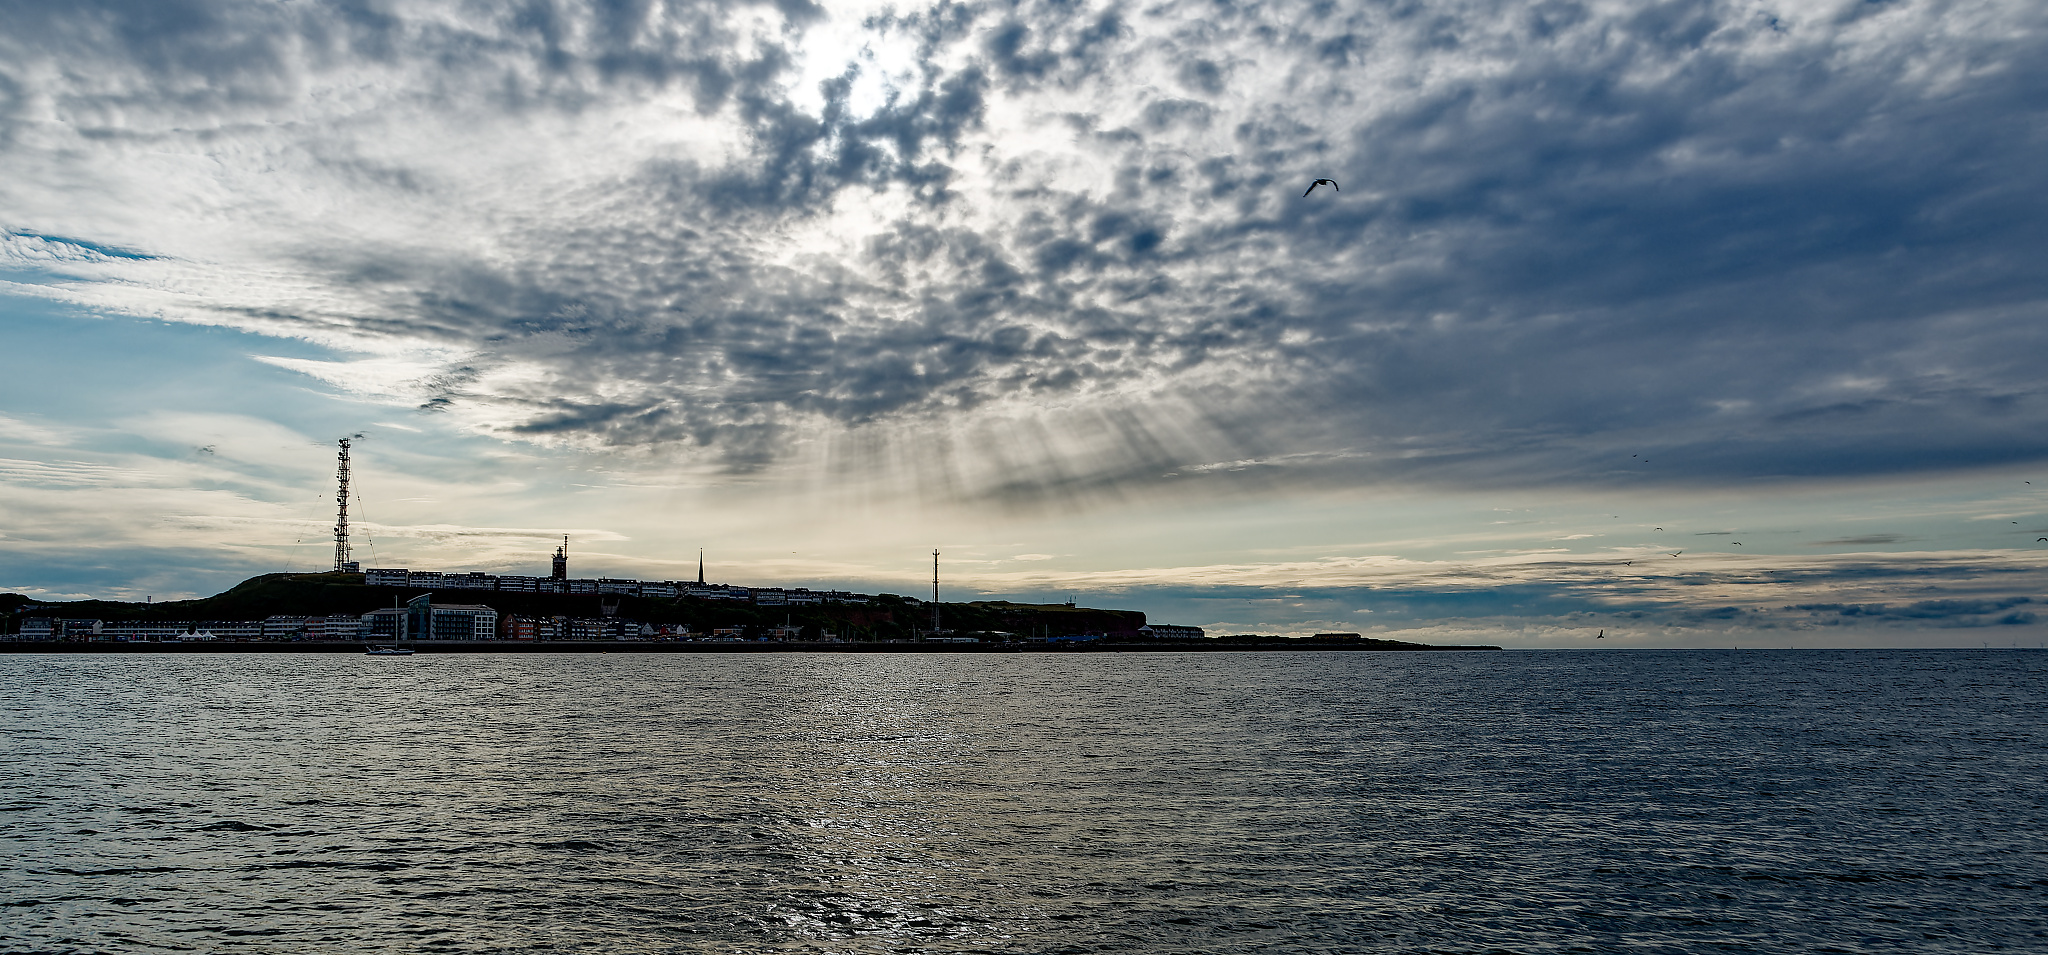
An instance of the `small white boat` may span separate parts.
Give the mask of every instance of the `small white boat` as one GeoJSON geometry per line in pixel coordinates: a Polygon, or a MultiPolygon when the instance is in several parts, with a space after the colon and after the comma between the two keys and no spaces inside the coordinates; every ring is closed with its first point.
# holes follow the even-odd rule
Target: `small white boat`
{"type": "Polygon", "coordinates": [[[384,655],[388,656],[403,655],[413,655],[415,650],[408,648],[370,645],[366,647],[365,655],[384,655]]]}

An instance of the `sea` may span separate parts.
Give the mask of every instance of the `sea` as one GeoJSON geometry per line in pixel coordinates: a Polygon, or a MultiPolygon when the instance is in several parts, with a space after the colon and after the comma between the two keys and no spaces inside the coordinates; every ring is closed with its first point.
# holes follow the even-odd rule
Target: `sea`
{"type": "Polygon", "coordinates": [[[2048,951],[2048,651],[2009,650],[1869,650],[915,654],[451,654],[390,658],[320,654],[0,655],[0,952],[1158,953],[1937,952],[2048,951]]]}

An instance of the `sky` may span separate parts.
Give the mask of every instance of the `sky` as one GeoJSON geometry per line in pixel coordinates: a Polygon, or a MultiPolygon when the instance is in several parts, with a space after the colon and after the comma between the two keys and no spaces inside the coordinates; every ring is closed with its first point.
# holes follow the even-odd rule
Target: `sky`
{"type": "Polygon", "coordinates": [[[537,573],[566,533],[575,575],[693,579],[700,547],[714,581],[924,594],[938,548],[947,599],[1077,600],[1225,633],[1343,632],[1516,646],[1988,646],[2048,644],[2048,121],[2048,7],[2029,2],[1469,2],[1462,0],[859,2],[0,0],[0,589],[52,599],[205,596],[258,573],[323,570],[332,563],[334,439],[355,433],[355,554],[368,566],[537,573]]]}

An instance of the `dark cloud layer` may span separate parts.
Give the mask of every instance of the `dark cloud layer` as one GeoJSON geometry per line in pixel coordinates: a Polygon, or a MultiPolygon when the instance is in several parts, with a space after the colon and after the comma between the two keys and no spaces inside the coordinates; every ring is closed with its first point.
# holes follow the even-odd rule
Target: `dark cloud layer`
{"type": "MultiPolygon", "coordinates": [[[[187,3],[0,4],[0,147],[17,160],[108,149],[136,139],[237,163],[237,142],[285,143],[312,156],[311,188],[416,203],[459,202],[444,173],[390,156],[355,125],[400,113],[425,131],[478,118],[585,117],[673,96],[731,137],[723,156],[653,150],[588,177],[541,183],[496,221],[492,255],[459,241],[281,243],[275,264],[356,303],[333,312],[243,302],[222,288],[209,307],[274,332],[299,324],[454,349],[468,356],[412,383],[415,402],[512,435],[713,454],[739,470],[771,467],[819,435],[842,470],[939,461],[964,493],[1028,497],[1207,478],[1631,484],[1894,473],[2048,458],[2048,400],[2035,364],[2048,350],[2048,164],[2048,15],[2033,4],[1860,3],[1787,9],[1695,1],[1602,9],[1576,3],[929,4],[854,17],[804,3],[537,3],[406,12],[376,4],[187,3]],[[814,68],[829,31],[915,49],[910,65],[872,93],[886,66],[870,56],[814,68]],[[1316,176],[1338,179],[1342,192],[1299,195],[1316,176]]],[[[22,190],[58,188],[51,174],[0,196],[8,227],[122,243],[35,215],[22,190]]]]}
{"type": "Polygon", "coordinates": [[[1618,572],[1614,561],[1560,560],[1383,568],[1344,581],[1327,574],[1282,588],[1258,583],[1193,587],[1154,578],[1123,592],[1195,619],[1263,617],[1282,620],[1321,620],[1343,629],[1392,631],[1470,628],[1584,633],[1585,639],[1608,627],[1622,633],[1814,631],[1879,628],[1918,631],[2021,627],[2040,623],[2037,594],[2043,570],[2031,555],[1935,554],[1841,556],[1827,559],[1764,558],[1731,563],[1714,561],[1670,572],[1618,572]]]}

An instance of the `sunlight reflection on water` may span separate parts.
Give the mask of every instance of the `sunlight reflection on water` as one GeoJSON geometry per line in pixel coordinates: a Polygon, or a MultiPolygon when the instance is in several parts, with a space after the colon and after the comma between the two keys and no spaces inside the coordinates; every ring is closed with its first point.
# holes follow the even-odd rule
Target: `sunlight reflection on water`
{"type": "Polygon", "coordinates": [[[1442,950],[1808,951],[1827,946],[1942,951],[2047,946],[2042,690],[2048,654],[2021,652],[1670,652],[1621,653],[821,656],[795,655],[323,656],[0,656],[0,694],[9,727],[0,761],[8,865],[0,880],[6,950],[821,952],[1380,952],[1442,950]]]}

